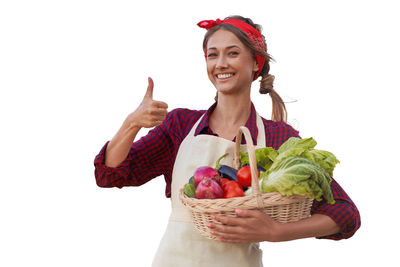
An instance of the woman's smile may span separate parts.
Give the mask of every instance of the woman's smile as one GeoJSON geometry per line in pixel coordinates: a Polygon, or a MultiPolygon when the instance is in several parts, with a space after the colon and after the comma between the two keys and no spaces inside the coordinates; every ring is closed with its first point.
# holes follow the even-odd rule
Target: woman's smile
{"type": "Polygon", "coordinates": [[[236,74],[232,73],[221,73],[216,75],[217,79],[221,80],[222,81],[226,80],[234,76],[236,74]]]}
{"type": "Polygon", "coordinates": [[[218,30],[209,38],[207,45],[207,70],[210,81],[213,83],[219,93],[226,94],[240,94],[247,90],[250,90],[251,84],[253,80],[254,74],[258,69],[257,64],[251,52],[232,32],[224,30],[218,30]]]}

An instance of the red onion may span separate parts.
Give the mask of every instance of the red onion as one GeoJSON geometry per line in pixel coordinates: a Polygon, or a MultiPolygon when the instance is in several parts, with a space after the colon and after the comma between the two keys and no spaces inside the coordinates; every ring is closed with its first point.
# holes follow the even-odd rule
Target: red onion
{"type": "Polygon", "coordinates": [[[219,174],[218,173],[215,169],[208,166],[203,166],[198,168],[197,168],[193,176],[194,185],[197,187],[197,186],[200,182],[202,180],[207,177],[208,178],[212,178],[217,179],[219,178],[219,174]]]}
{"type": "Polygon", "coordinates": [[[202,180],[201,181],[196,188],[195,195],[196,199],[208,199],[223,198],[224,194],[223,190],[220,186],[214,179],[206,177],[202,180]]]}

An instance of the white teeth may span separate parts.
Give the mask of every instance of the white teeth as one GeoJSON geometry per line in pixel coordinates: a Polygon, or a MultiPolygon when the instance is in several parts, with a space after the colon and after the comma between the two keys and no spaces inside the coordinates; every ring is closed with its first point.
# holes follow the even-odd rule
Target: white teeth
{"type": "Polygon", "coordinates": [[[233,76],[233,74],[219,74],[216,76],[220,79],[228,78],[233,76]]]}

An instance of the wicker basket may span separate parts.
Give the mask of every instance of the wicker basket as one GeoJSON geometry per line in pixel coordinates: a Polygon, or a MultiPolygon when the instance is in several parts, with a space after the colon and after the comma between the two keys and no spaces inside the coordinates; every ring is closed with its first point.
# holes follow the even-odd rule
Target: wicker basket
{"type": "Polygon", "coordinates": [[[273,219],[282,223],[298,221],[298,220],[309,217],[313,199],[303,197],[298,195],[288,196],[284,196],[277,192],[269,193],[261,193],[257,176],[257,169],[254,145],[249,130],[243,126],[239,128],[236,138],[236,142],[234,160],[233,164],[234,168],[238,169],[240,165],[239,151],[242,138],[242,133],[245,137],[247,150],[249,154],[249,158],[252,177],[252,193],[248,196],[223,199],[199,199],[187,197],[184,193],[184,188],[180,189],[179,196],[181,201],[186,207],[190,209],[192,219],[196,229],[204,236],[210,239],[217,239],[210,232],[206,224],[210,222],[219,223],[211,218],[211,214],[220,214],[222,215],[236,217],[235,208],[246,209],[259,210],[267,214],[273,219]]]}

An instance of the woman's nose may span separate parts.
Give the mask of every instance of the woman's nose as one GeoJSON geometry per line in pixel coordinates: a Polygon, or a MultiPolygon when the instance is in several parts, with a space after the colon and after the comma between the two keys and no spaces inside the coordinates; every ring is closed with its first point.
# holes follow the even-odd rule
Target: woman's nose
{"type": "Polygon", "coordinates": [[[227,63],[226,57],[222,55],[218,57],[216,65],[216,68],[226,68],[228,64],[227,63]]]}

